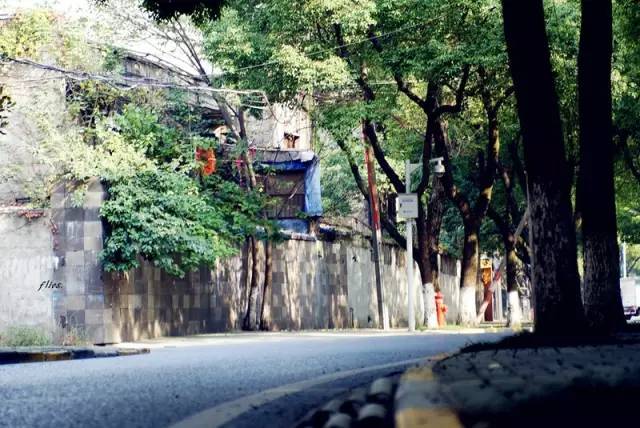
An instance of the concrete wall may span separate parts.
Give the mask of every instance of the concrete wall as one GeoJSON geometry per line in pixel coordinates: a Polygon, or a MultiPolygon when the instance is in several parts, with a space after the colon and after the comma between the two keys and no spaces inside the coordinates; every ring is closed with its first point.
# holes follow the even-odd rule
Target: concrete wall
{"type": "Polygon", "coordinates": [[[292,109],[284,105],[278,104],[273,104],[270,109],[263,110],[261,118],[247,117],[247,130],[250,140],[259,147],[264,148],[276,148],[285,149],[285,133],[291,134],[299,136],[295,149],[298,150],[311,150],[312,146],[311,142],[312,136],[312,123],[308,114],[301,109],[292,109]]]}
{"type": "Polygon", "coordinates": [[[29,220],[25,216],[25,211],[19,208],[5,208],[0,210],[0,280],[0,327],[15,324],[41,327],[49,332],[55,327],[53,313],[54,303],[60,296],[59,290],[51,289],[38,290],[41,282],[54,279],[54,269],[60,263],[53,250],[53,238],[50,228],[50,212],[43,212],[43,216],[29,220]]]}
{"type": "MultiPolygon", "coordinates": [[[[0,216],[0,248],[6,256],[0,261],[0,331],[10,325],[38,325],[57,332],[80,331],[94,343],[115,342],[167,335],[179,335],[240,329],[245,311],[248,292],[246,265],[249,261],[244,248],[234,257],[218,261],[214,269],[202,268],[182,278],[172,277],[144,260],[139,268],[123,274],[103,273],[99,258],[104,234],[98,211],[104,197],[104,190],[99,182],[92,182],[89,187],[82,207],[72,206],[71,189],[63,185],[57,187],[51,198],[51,209],[38,211],[40,218],[25,219],[20,208],[6,209],[0,216]],[[62,288],[37,290],[41,282],[48,280],[61,283],[62,288]]],[[[360,235],[350,238],[319,240],[304,236],[274,244],[272,287],[267,294],[266,306],[271,329],[282,330],[364,327],[377,323],[377,305],[372,254],[368,240],[360,235]]],[[[407,326],[406,309],[407,292],[404,250],[385,242],[381,251],[384,294],[392,327],[407,326]]],[[[457,291],[457,277],[450,267],[440,275],[450,309],[448,319],[455,320],[457,300],[448,290],[457,291]]],[[[416,316],[421,319],[419,277],[415,266],[416,316]]],[[[259,284],[263,283],[264,269],[263,248],[260,244],[258,258],[259,284]]],[[[262,291],[257,303],[260,308],[262,291]]]]}

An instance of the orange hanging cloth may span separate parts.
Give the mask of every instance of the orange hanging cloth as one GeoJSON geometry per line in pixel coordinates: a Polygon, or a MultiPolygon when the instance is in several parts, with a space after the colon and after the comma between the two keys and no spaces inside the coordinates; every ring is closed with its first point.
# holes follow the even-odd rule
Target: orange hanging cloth
{"type": "Polygon", "coordinates": [[[210,149],[196,148],[196,160],[203,162],[201,169],[202,174],[206,176],[210,175],[216,172],[216,164],[217,162],[214,151],[211,147],[210,149]]]}

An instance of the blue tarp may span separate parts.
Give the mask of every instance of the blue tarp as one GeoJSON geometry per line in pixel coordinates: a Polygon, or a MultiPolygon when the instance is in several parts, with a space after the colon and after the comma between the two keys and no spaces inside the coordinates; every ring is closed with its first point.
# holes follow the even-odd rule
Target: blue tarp
{"type": "Polygon", "coordinates": [[[282,156],[278,159],[279,155],[284,152],[280,152],[270,156],[264,156],[260,161],[261,164],[277,171],[304,171],[305,187],[305,206],[304,210],[305,214],[314,217],[321,216],[323,212],[321,198],[320,171],[320,164],[319,160],[315,154],[309,156],[310,152],[306,152],[304,156],[298,156],[294,158],[289,151],[288,156],[282,156]]]}
{"type": "Polygon", "coordinates": [[[310,162],[305,172],[305,211],[308,216],[321,216],[323,212],[322,207],[320,177],[320,163],[318,158],[314,156],[314,159],[310,162]]]}

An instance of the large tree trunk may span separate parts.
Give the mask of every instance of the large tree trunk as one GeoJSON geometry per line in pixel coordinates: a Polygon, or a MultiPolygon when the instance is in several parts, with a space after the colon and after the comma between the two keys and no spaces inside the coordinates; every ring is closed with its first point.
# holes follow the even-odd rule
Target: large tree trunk
{"type": "Polygon", "coordinates": [[[247,310],[243,322],[243,330],[257,330],[257,299],[259,290],[258,283],[258,272],[257,253],[258,251],[256,239],[252,236],[249,243],[249,249],[251,257],[251,276],[249,292],[247,303],[247,310]]]}
{"type": "Polygon", "coordinates": [[[582,10],[580,44],[578,62],[578,88],[580,139],[580,163],[578,184],[584,251],[584,304],[588,323],[598,331],[611,331],[621,327],[625,323],[620,293],[619,279],[620,275],[613,172],[612,110],[611,103],[612,7],[611,0],[582,0],[582,10]]]}
{"type": "Polygon", "coordinates": [[[260,313],[260,330],[266,331],[270,329],[270,304],[266,302],[271,291],[272,283],[272,244],[266,239],[264,243],[265,249],[265,273],[260,313]]]}
{"type": "Polygon", "coordinates": [[[458,324],[468,326],[476,324],[476,295],[478,280],[479,252],[479,228],[471,224],[464,224],[464,231],[463,251],[461,265],[460,292],[460,306],[458,320],[458,324]]]}
{"type": "MultiPolygon", "coordinates": [[[[501,217],[499,213],[494,209],[490,208],[488,213],[490,218],[494,221],[500,233],[504,247],[505,254],[506,276],[508,305],[507,326],[515,328],[520,328],[522,321],[522,312],[517,280],[517,274],[519,266],[519,259],[517,254],[516,245],[517,239],[516,234],[520,230],[520,226],[514,231],[511,212],[517,213],[515,201],[511,192],[511,181],[507,173],[503,171],[503,179],[507,195],[507,200],[514,204],[511,208],[507,204],[504,217],[501,217]]],[[[478,317],[483,316],[483,307],[481,306],[478,317]]]]}
{"type": "Polygon", "coordinates": [[[446,198],[446,193],[442,181],[438,178],[434,178],[431,195],[429,200],[429,204],[427,216],[428,226],[430,239],[429,240],[429,249],[428,254],[431,273],[431,281],[436,292],[440,291],[438,259],[439,251],[439,240],[444,212],[444,202],[446,198]]]}
{"type": "MultiPolygon", "coordinates": [[[[421,292],[420,301],[422,310],[421,317],[421,323],[428,328],[438,328],[435,301],[435,290],[433,282],[433,269],[430,257],[430,244],[433,239],[433,235],[432,226],[429,222],[428,214],[426,214],[423,203],[420,200],[419,207],[419,215],[417,221],[418,257],[417,258],[421,281],[421,292]]],[[[431,207],[427,208],[430,214],[431,207]]]]}
{"type": "Polygon", "coordinates": [[[514,83],[527,172],[534,245],[535,327],[537,333],[553,335],[574,334],[585,326],[585,322],[581,299],[576,257],[576,239],[573,224],[568,175],[558,102],[552,74],[549,49],[545,28],[543,1],[502,0],[505,36],[511,72],[514,83]]]}

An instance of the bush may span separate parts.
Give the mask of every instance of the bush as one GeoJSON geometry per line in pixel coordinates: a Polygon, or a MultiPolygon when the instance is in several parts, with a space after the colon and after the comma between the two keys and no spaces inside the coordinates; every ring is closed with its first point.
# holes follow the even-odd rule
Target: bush
{"type": "Polygon", "coordinates": [[[263,205],[260,195],[245,191],[235,184],[215,176],[207,177],[205,185],[201,188],[194,179],[181,172],[165,170],[140,173],[130,179],[114,183],[109,188],[109,198],[101,207],[101,215],[108,223],[110,230],[101,255],[106,271],[126,271],[139,266],[138,254],[171,274],[180,277],[201,265],[212,266],[217,258],[226,257],[236,253],[245,236],[255,232],[257,227],[269,227],[268,222],[263,221],[260,212],[263,205]]]}
{"type": "Polygon", "coordinates": [[[44,346],[52,344],[52,339],[42,328],[25,326],[14,326],[10,327],[0,334],[0,345],[12,347],[21,346],[44,346]]]}

